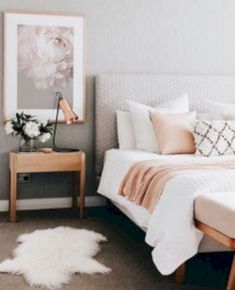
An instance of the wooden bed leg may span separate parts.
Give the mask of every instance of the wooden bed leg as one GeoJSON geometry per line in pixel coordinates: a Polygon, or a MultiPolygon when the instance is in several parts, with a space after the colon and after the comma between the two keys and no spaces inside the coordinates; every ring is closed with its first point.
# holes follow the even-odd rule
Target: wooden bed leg
{"type": "Polygon", "coordinates": [[[226,290],[234,290],[235,288],[235,255],[234,255],[231,267],[229,278],[226,290]]]}
{"type": "Polygon", "coordinates": [[[186,263],[184,263],[180,266],[179,266],[175,272],[175,275],[177,284],[183,284],[185,280],[186,268],[186,263]]]}

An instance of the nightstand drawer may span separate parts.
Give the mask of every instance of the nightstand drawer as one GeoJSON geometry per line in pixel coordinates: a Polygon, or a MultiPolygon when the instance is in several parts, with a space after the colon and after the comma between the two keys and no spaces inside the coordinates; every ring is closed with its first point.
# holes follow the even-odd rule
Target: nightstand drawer
{"type": "Polygon", "coordinates": [[[11,154],[10,161],[10,169],[15,167],[17,173],[25,173],[32,172],[30,173],[43,172],[48,172],[79,171],[81,168],[81,162],[82,152],[77,153],[47,153],[49,154],[41,153],[31,153],[11,154]]]}

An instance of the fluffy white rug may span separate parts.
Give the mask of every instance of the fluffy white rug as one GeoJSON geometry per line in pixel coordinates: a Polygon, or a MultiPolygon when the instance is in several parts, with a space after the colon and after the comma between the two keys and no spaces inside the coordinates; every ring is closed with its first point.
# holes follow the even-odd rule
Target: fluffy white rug
{"type": "Polygon", "coordinates": [[[59,288],[64,284],[68,283],[71,277],[72,273],[85,273],[89,274],[98,273],[107,273],[111,271],[111,269],[106,267],[92,258],[94,256],[98,253],[100,249],[98,243],[103,242],[108,240],[102,235],[91,231],[80,229],[75,229],[67,227],[56,227],[58,228],[43,230],[37,230],[29,234],[20,235],[17,241],[21,243],[14,251],[14,258],[6,260],[0,264],[0,272],[5,272],[24,276],[27,282],[32,286],[38,286],[50,288],[59,288]]]}

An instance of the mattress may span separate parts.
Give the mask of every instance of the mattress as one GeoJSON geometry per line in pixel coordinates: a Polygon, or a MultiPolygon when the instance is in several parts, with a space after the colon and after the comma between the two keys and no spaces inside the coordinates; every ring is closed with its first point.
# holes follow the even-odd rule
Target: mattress
{"type": "MultiPolygon", "coordinates": [[[[170,155],[162,155],[154,153],[144,152],[146,151],[129,150],[111,149],[105,152],[105,156],[104,165],[99,186],[98,189],[98,193],[106,197],[126,215],[139,227],[146,231],[150,217],[151,217],[150,213],[144,208],[130,201],[124,197],[119,195],[118,194],[119,189],[121,182],[131,165],[139,161],[156,159],[157,160],[167,160],[171,163],[177,160],[191,160],[196,158],[201,160],[207,157],[198,157],[193,154],[189,154],[185,155],[184,154],[170,155]]],[[[218,251],[229,250],[208,237],[202,240],[200,247],[200,252],[218,251]]],[[[226,156],[222,156],[220,157],[212,157],[219,159],[223,158],[224,160],[232,157],[226,156]]]]}

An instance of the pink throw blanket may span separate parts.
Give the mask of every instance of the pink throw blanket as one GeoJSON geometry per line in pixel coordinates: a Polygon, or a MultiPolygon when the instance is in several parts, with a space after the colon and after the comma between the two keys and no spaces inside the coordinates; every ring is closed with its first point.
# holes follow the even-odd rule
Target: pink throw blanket
{"type": "Polygon", "coordinates": [[[165,163],[159,163],[159,160],[145,160],[147,161],[142,161],[135,164],[130,168],[122,181],[119,191],[119,194],[126,197],[137,204],[142,206],[152,213],[158,202],[166,184],[169,180],[185,171],[192,170],[210,170],[231,169],[235,169],[235,163],[228,161],[220,161],[222,162],[208,160],[199,162],[200,161],[181,162],[177,162],[173,164],[165,163]]]}

